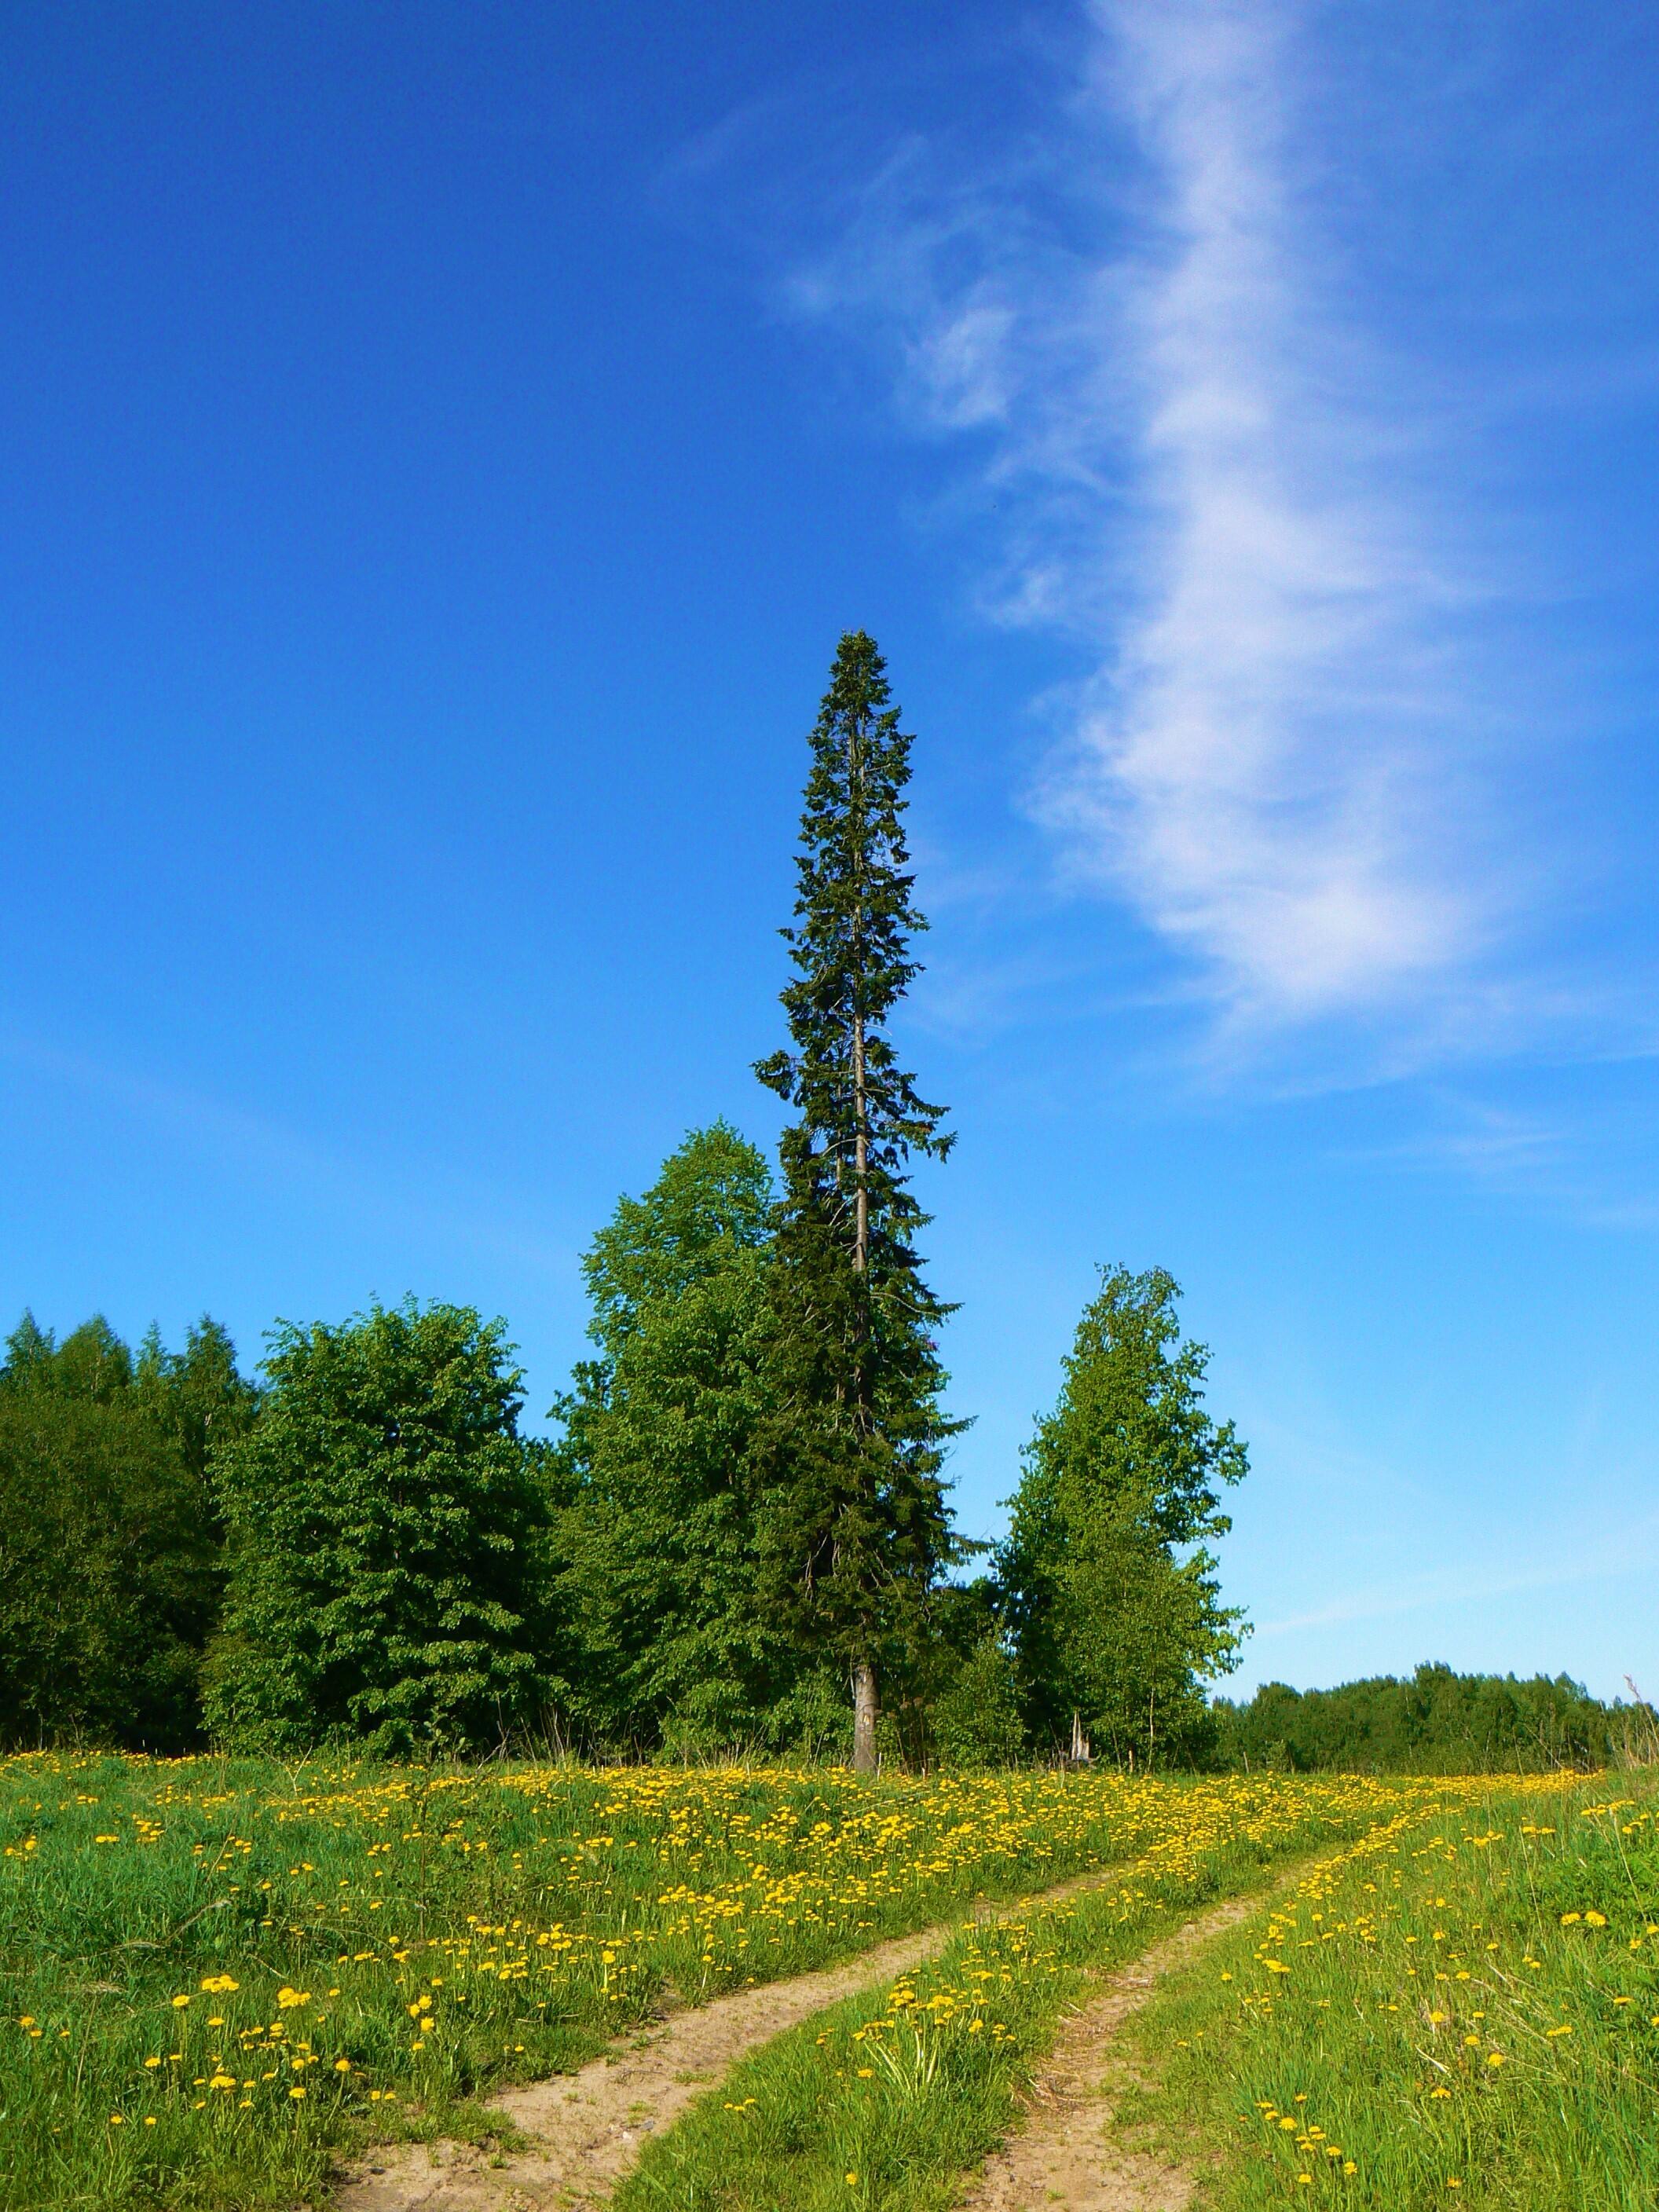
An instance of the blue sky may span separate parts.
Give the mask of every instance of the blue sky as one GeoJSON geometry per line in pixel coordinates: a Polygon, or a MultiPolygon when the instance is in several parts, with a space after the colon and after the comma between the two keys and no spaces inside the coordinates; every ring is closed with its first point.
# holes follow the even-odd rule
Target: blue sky
{"type": "Polygon", "coordinates": [[[1328,1681],[1421,1660],[1659,1682],[1655,929],[1659,306],[1651,10],[1443,3],[770,8],[118,5],[6,11],[1,43],[0,665],[7,705],[0,841],[0,1311],[180,1332],[205,1307],[252,1353],[272,1315],[334,1316],[412,1289],[507,1315],[540,1411],[581,1346],[576,1254],[622,1189],[639,1189],[686,1127],[722,1113],[769,1140],[775,1116],[746,1068],[773,1045],[805,732],[842,628],[876,634],[918,739],[915,835],[930,936],[905,1041],[961,1142],[927,1187],[934,1281],[963,1305],[951,1333],[962,1519],[990,1534],[1099,1261],[1170,1267],[1255,1459],[1224,1566],[1258,1626],[1238,1680],[1328,1681]]]}

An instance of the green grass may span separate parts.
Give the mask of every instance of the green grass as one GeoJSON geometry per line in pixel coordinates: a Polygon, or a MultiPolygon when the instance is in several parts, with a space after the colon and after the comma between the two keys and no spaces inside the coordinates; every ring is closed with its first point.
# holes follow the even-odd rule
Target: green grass
{"type": "Polygon", "coordinates": [[[321,2201],[332,2158],[378,2135],[487,2132],[480,2091],[578,2065],[673,1995],[684,2002],[845,1959],[883,1937],[966,1914],[975,1899],[1025,1897],[1085,1868],[1120,1869],[1110,1889],[1060,1915],[963,1936],[877,2031],[844,2010],[757,2062],[796,2074],[772,2096],[727,2087],[658,2144],[632,2189],[659,2187],[665,2156],[683,2160],[681,2203],[925,2204],[1006,2122],[1020,2074],[1084,1963],[1135,1948],[1169,1911],[1299,1845],[1462,1800],[1474,1785],[1291,1777],[1191,1781],[1036,1773],[861,1783],[838,1771],[360,1768],[33,1755],[0,1761],[0,2212],[216,2212],[321,2201]],[[995,1990],[975,2033],[969,1997],[995,1990]]]}
{"type": "Polygon", "coordinates": [[[613,2200],[618,2212],[933,2212],[954,2201],[963,2176],[1015,2122],[1022,2086],[1091,1973],[1135,1954],[1196,1904],[1260,1884],[1272,1863],[1382,1824],[1389,1833],[1407,1832],[1472,1791],[1469,1784],[1314,1784],[1285,1778],[1267,1817],[1242,1822],[1227,1784],[1200,1784],[1171,1808],[1172,1826],[1108,1887],[959,1933],[936,1962],[890,1986],[848,2001],[757,2051],[665,2136],[653,2140],[613,2200]]]}
{"type": "Polygon", "coordinates": [[[1206,2174],[1199,2202],[1234,2212],[1330,2202],[1390,2212],[1455,2204],[1476,2212],[1654,2212],[1659,2183],[1659,1784],[1626,1775],[1589,1782],[1553,1808],[1504,1792],[1379,1850],[1345,1854],[1185,1972],[1137,2020],[1135,2038],[1154,2086],[1126,2104],[1121,2120],[1175,2149],[1224,2150],[1221,2167],[1206,2174]]]}
{"type": "Polygon", "coordinates": [[[12,2211],[288,2205],[323,2191],[332,2154],[376,2134],[477,2132],[489,2123],[468,2100],[495,2084],[572,2068],[649,2013],[671,1987],[686,2000],[822,1965],[962,1911],[977,1896],[1013,1897],[1134,1853],[1166,1825],[1179,1784],[1036,1774],[861,1783],[844,1772],[653,1770],[598,1772],[571,1765],[458,1771],[33,1755],[0,1761],[0,2206],[12,2211]]]}

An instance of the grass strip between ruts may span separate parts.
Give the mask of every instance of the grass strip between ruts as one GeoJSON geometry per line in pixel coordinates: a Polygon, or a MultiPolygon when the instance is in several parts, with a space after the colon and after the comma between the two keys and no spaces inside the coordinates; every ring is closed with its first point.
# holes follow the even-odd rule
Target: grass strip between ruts
{"type": "Polygon", "coordinates": [[[1033,2060],[1048,2046],[1059,2020],[1094,1972],[1132,1957],[1198,1904],[1255,1887],[1267,1867],[1360,1832],[1408,1833],[1471,1795],[1465,1782],[1423,1790],[1385,1820],[1302,1818],[1252,1838],[1172,1837],[1155,1844],[1100,1888],[961,1930],[936,1960],[896,1983],[844,2002],[744,2060],[668,2134],[647,2144],[641,2164],[616,2192],[615,2212],[929,2212],[952,2201],[967,2171],[1009,2131],[1033,2060]]]}
{"type": "Polygon", "coordinates": [[[1388,2212],[1450,2205],[1493,2212],[1653,2212],[1659,2187],[1659,1776],[1593,1777],[1550,1808],[1501,1788],[1412,1835],[1364,1839],[1322,1863],[1172,1978],[1133,2021],[1144,2087],[1120,2101],[1120,2126],[1177,2154],[1195,2143],[1223,2160],[1206,2164],[1198,2202],[1231,2212],[1330,2203],[1388,2212]]]}

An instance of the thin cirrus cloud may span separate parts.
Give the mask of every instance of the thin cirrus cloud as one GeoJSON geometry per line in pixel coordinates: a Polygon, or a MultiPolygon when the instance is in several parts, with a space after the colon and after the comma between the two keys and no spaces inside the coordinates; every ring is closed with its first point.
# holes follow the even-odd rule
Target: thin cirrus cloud
{"type": "Polygon", "coordinates": [[[1659,1551],[1659,1524],[1650,1515],[1621,1534],[1620,1540],[1564,1553],[1558,1552],[1547,1561],[1506,1568],[1474,1577],[1467,1574],[1441,1573],[1417,1577],[1405,1583],[1361,1590],[1304,1613],[1258,1624],[1255,1633],[1267,1638],[1311,1629],[1375,1620],[1455,1603],[1462,1607],[1480,1600],[1556,1589],[1585,1583],[1609,1582],[1650,1572],[1659,1551]]]}
{"type": "Polygon", "coordinates": [[[1503,712],[1475,651],[1483,597],[1467,522],[1432,486],[1445,470],[1427,405],[1412,406],[1410,368],[1369,344],[1332,306],[1344,274],[1318,221],[1295,17],[1269,0],[1098,0],[1079,81],[1026,152],[993,177],[948,177],[928,145],[905,146],[870,184],[835,246],[791,282],[797,311],[878,332],[896,368],[902,407],[920,429],[975,439],[998,536],[988,601],[1000,619],[1054,626],[1084,645],[1093,672],[1053,702],[1063,733],[1030,799],[1073,884],[1119,898],[1166,948],[1237,1042],[1306,1024],[1403,1013],[1424,1037],[1483,1025],[1471,1006],[1518,899],[1516,844],[1497,823],[1492,763],[1504,750],[1503,712]]]}

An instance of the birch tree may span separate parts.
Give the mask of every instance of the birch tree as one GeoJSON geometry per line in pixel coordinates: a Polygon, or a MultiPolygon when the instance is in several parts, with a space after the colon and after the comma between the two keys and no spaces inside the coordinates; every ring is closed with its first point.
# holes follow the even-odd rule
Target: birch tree
{"type": "Polygon", "coordinates": [[[1107,1271],[1079,1322],[1059,1401],[1028,1446],[1000,1566],[1017,1644],[1030,1723],[1035,1739],[1138,1764],[1185,1755],[1205,1729],[1203,1685],[1230,1671],[1246,1630],[1242,1612],[1222,1604],[1212,1545],[1230,1528],[1219,1494],[1247,1473],[1248,1454],[1231,1422],[1216,1425],[1203,1407],[1207,1348],[1181,1337],[1177,1285],[1159,1268],[1137,1275],[1119,1267],[1107,1271]]]}

